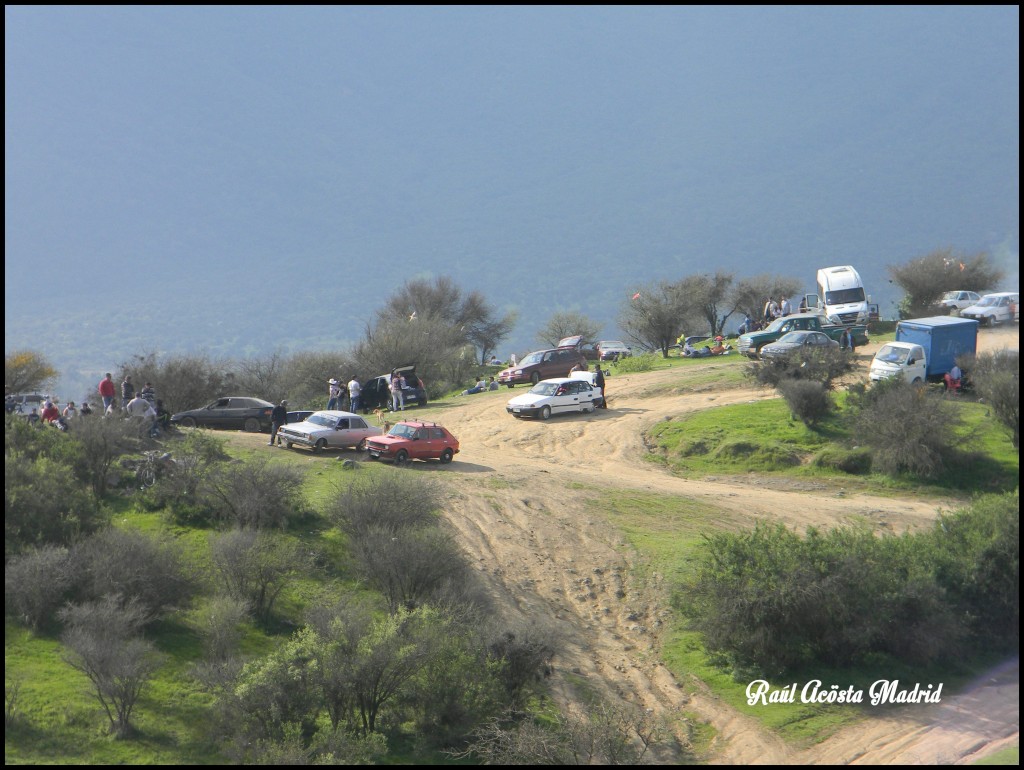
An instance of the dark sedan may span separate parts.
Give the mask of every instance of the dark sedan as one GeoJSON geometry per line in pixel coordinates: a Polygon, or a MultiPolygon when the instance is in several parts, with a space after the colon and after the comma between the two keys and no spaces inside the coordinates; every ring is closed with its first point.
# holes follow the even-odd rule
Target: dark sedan
{"type": "Polygon", "coordinates": [[[765,360],[784,357],[797,350],[821,350],[839,347],[839,343],[822,332],[801,330],[787,333],[775,342],[763,346],[760,351],[761,358],[765,360]]]}
{"type": "Polygon", "coordinates": [[[172,415],[171,422],[184,427],[199,427],[244,430],[248,432],[270,431],[271,417],[274,405],[262,399],[247,397],[223,397],[202,408],[182,412],[172,415]]]}

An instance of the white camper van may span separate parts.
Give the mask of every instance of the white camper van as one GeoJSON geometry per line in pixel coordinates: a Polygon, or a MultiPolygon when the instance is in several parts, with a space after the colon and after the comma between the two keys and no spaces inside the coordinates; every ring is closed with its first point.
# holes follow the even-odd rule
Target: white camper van
{"type": "Polygon", "coordinates": [[[817,271],[817,295],[806,295],[805,300],[807,310],[817,310],[827,316],[832,323],[847,325],[868,323],[870,313],[869,306],[870,297],[866,296],[862,280],[857,271],[852,265],[822,268],[817,271]]]}

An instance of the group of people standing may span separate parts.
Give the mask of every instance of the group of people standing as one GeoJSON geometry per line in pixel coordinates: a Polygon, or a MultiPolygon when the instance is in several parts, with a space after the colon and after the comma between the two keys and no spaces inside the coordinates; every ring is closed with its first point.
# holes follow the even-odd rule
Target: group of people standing
{"type": "MultiPolygon", "coordinates": [[[[152,437],[158,436],[161,430],[170,429],[170,413],[164,406],[162,400],[157,399],[155,389],[151,382],[146,382],[142,388],[137,391],[130,375],[126,374],[120,385],[120,408],[123,414],[139,422],[140,432],[146,432],[152,437]]],[[[114,415],[117,391],[111,372],[107,372],[96,388],[103,403],[103,416],[114,415]]]]}
{"type": "Polygon", "coordinates": [[[361,393],[362,387],[358,375],[353,375],[350,381],[345,384],[334,378],[328,379],[328,397],[327,410],[336,410],[357,412],[361,404],[361,393]]]}

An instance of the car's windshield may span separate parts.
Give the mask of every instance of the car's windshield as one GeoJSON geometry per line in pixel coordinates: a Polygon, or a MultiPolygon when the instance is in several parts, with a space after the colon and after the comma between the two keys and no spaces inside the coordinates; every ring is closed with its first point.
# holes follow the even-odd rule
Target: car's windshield
{"type": "Polygon", "coordinates": [[[416,429],[409,425],[399,423],[391,428],[388,435],[403,438],[407,438],[411,439],[415,435],[416,429]]]}
{"type": "Polygon", "coordinates": [[[826,292],[825,295],[825,301],[826,305],[835,305],[848,303],[865,302],[865,294],[862,286],[850,289],[826,292]]]}
{"type": "Polygon", "coordinates": [[[547,396],[554,395],[559,387],[559,383],[545,382],[542,381],[535,385],[529,392],[531,394],[547,396]]]}
{"type": "Polygon", "coordinates": [[[803,331],[794,331],[786,334],[780,338],[779,343],[798,344],[802,344],[810,338],[811,332],[803,331]]]}
{"type": "Polygon", "coordinates": [[[789,323],[790,319],[786,317],[780,317],[772,322],[765,331],[770,332],[779,332],[783,325],[789,323]]]}
{"type": "Polygon", "coordinates": [[[907,360],[909,350],[902,348],[895,347],[891,345],[885,345],[876,355],[877,359],[886,363],[901,364],[907,360]]]}
{"type": "Polygon", "coordinates": [[[523,359],[520,363],[521,366],[531,365],[542,361],[543,352],[536,352],[530,354],[523,359]]]}
{"type": "Polygon", "coordinates": [[[960,300],[960,292],[956,291],[949,291],[944,294],[942,298],[944,300],[960,300]]]}
{"type": "Polygon", "coordinates": [[[998,306],[1000,303],[1000,298],[996,297],[992,297],[988,296],[981,299],[977,304],[978,306],[983,307],[987,307],[998,306]]]}
{"type": "Polygon", "coordinates": [[[307,422],[324,427],[334,427],[337,423],[337,418],[326,415],[319,414],[315,414],[307,418],[307,422]]]}

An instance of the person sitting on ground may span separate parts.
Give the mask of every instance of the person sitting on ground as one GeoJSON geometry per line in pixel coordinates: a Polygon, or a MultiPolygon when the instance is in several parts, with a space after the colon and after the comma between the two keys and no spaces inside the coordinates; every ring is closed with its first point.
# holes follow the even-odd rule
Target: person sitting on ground
{"type": "Polygon", "coordinates": [[[60,412],[56,406],[52,401],[48,400],[43,404],[45,405],[41,414],[41,420],[51,423],[55,422],[60,416],[60,412]]]}
{"type": "Polygon", "coordinates": [[[958,394],[961,390],[962,386],[962,370],[954,363],[952,369],[944,375],[944,379],[946,390],[954,394],[958,394]]]}
{"type": "Polygon", "coordinates": [[[683,348],[682,355],[688,357],[693,357],[698,355],[698,351],[693,345],[691,341],[687,341],[683,348]]]}
{"type": "Polygon", "coordinates": [[[77,416],[79,412],[78,411],[73,401],[69,401],[62,413],[62,417],[66,420],[77,416]]]}
{"type": "Polygon", "coordinates": [[[83,416],[92,415],[93,411],[88,402],[83,402],[81,407],[79,410],[79,414],[83,416]]]}
{"type": "Polygon", "coordinates": [[[724,344],[724,338],[721,336],[715,336],[714,345],[710,347],[710,355],[722,355],[728,353],[730,348],[724,344]]]}
{"type": "Polygon", "coordinates": [[[487,383],[483,380],[478,380],[475,385],[468,389],[463,391],[460,395],[470,395],[482,392],[487,390],[487,383]]]}
{"type": "Polygon", "coordinates": [[[490,376],[487,388],[488,391],[498,390],[500,386],[493,376],[490,376]]]}

